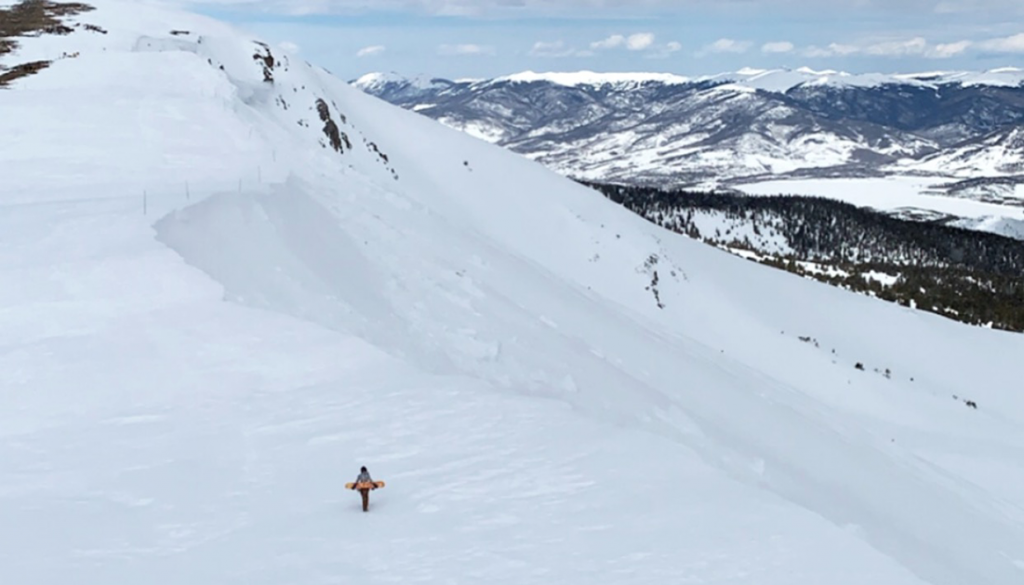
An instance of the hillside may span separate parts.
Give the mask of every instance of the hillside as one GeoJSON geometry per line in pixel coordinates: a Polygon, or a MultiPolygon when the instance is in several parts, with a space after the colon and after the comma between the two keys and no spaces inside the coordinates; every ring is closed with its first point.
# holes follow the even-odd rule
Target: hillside
{"type": "Polygon", "coordinates": [[[1024,285],[1019,277],[1024,269],[1024,243],[1011,220],[982,225],[931,218],[900,219],[876,211],[825,198],[782,196],[750,196],[597,184],[589,186],[657,225],[759,262],[840,287],[928,311],[970,324],[1024,333],[1024,285]]]}
{"type": "Polygon", "coordinates": [[[669,232],[538,164],[366,95],[319,68],[221,23],[149,4],[100,0],[90,10],[61,20],[69,34],[21,37],[0,64],[51,63],[0,92],[0,149],[5,187],[0,196],[0,581],[5,583],[208,584],[483,582],[499,584],[705,582],[770,585],[1018,585],[1024,575],[1024,463],[1024,400],[1019,391],[1024,336],[968,326],[779,272],[669,232]],[[388,486],[372,494],[368,515],[342,486],[364,465],[388,486]]]}

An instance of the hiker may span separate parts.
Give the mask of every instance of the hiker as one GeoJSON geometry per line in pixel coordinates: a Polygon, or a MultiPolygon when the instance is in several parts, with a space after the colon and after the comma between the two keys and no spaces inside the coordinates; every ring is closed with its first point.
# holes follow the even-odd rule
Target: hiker
{"type": "Polygon", "coordinates": [[[358,489],[362,498],[362,504],[364,513],[368,511],[369,497],[369,491],[376,488],[370,475],[366,467],[362,465],[360,472],[353,485],[352,489],[354,490],[358,489]]]}

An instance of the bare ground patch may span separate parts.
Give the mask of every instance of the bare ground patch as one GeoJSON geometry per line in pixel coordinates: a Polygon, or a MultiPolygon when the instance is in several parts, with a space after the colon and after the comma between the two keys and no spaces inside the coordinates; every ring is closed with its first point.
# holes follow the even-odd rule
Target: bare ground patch
{"type": "MultiPolygon", "coordinates": [[[[83,3],[71,2],[54,2],[46,0],[25,0],[8,8],[0,8],[0,56],[10,54],[19,47],[17,37],[38,37],[46,34],[67,35],[76,29],[63,23],[65,18],[94,10],[92,6],[83,3]]],[[[51,61],[37,61],[8,67],[0,66],[0,88],[5,87],[15,80],[35,73],[49,66],[51,61]]],[[[86,25],[87,30],[106,33],[98,27],[86,25]]]]}

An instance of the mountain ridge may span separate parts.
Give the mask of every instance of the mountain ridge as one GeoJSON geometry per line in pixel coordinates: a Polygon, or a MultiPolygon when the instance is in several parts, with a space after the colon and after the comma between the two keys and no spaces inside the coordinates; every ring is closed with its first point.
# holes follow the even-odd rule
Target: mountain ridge
{"type": "Polygon", "coordinates": [[[435,78],[414,83],[397,75],[375,85],[355,80],[352,84],[371,94],[537,160],[566,175],[585,180],[635,183],[656,182],[691,187],[710,181],[722,184],[764,176],[780,178],[792,173],[849,176],[912,174],[965,178],[1019,173],[1017,164],[1024,151],[1010,131],[1024,120],[1024,69],[1002,68],[981,72],[938,72],[886,75],[804,70],[755,70],[693,78],[660,74],[524,73],[490,79],[454,81],[435,78]],[[944,154],[959,161],[955,166],[936,163],[944,154]]]}
{"type": "Polygon", "coordinates": [[[403,82],[424,79],[434,79],[451,83],[467,83],[482,84],[500,82],[532,83],[549,82],[567,86],[655,83],[670,85],[723,81],[749,84],[753,88],[771,91],[785,91],[801,85],[872,86],[888,84],[909,84],[931,87],[954,84],[1016,87],[1024,84],[1024,68],[1008,66],[982,70],[965,70],[931,71],[912,73],[853,73],[837,70],[817,70],[805,66],[796,68],[779,68],[769,69],[746,67],[734,71],[694,76],[686,76],[668,72],[640,71],[598,72],[589,70],[540,72],[529,70],[488,78],[476,78],[451,80],[424,74],[410,77],[394,72],[371,72],[349,82],[362,89],[372,82],[403,82]]]}

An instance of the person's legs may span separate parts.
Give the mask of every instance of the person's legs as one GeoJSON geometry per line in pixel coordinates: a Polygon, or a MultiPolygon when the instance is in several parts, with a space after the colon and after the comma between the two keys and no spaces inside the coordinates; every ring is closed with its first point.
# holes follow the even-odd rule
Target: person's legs
{"type": "Polygon", "coordinates": [[[364,512],[368,511],[369,495],[369,489],[360,489],[362,500],[363,510],[364,512]]]}

